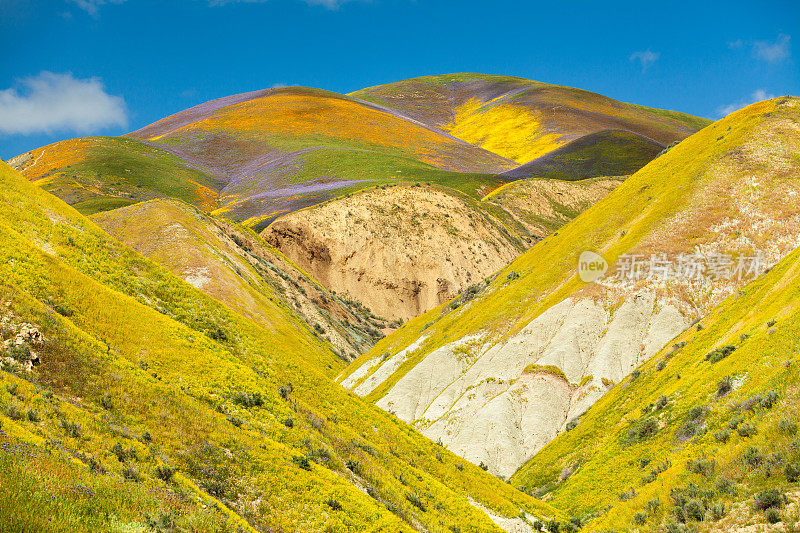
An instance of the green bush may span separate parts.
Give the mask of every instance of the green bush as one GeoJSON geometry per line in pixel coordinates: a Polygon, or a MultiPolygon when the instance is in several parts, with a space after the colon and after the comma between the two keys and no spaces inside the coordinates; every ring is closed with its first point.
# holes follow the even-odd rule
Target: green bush
{"type": "Polygon", "coordinates": [[[720,477],[717,481],[715,487],[717,492],[721,494],[727,494],[731,495],[735,493],[736,489],[736,483],[732,480],[726,477],[720,477]]]}
{"type": "Polygon", "coordinates": [[[420,510],[420,511],[424,512],[426,511],[426,507],[418,495],[414,494],[408,493],[405,497],[408,502],[412,505],[420,510]]]}
{"type": "Polygon", "coordinates": [[[703,456],[696,459],[687,461],[687,468],[690,472],[704,476],[709,478],[713,475],[716,468],[716,463],[713,459],[708,459],[703,456]]]}
{"type": "Polygon", "coordinates": [[[730,435],[729,431],[725,429],[722,429],[715,432],[714,435],[715,440],[720,443],[727,443],[729,439],[730,435]]]}
{"type": "Polygon", "coordinates": [[[60,427],[65,430],[67,435],[73,438],[80,438],[82,431],[81,426],[77,423],[71,422],[61,418],[60,423],[60,427]]]}
{"type": "Polygon", "coordinates": [[[655,408],[656,410],[660,410],[666,407],[667,406],[669,401],[667,396],[663,395],[659,397],[655,403],[655,408]]]}
{"type": "Polygon", "coordinates": [[[700,433],[704,426],[704,423],[709,411],[706,406],[696,406],[690,410],[683,422],[676,435],[677,439],[682,442],[691,438],[700,433]]]}
{"type": "Polygon", "coordinates": [[[690,499],[686,504],[684,508],[687,518],[691,520],[700,521],[704,519],[706,508],[704,504],[701,500],[697,499],[690,499]]]}
{"type": "Polygon", "coordinates": [[[731,376],[728,376],[721,378],[717,385],[717,396],[720,397],[724,396],[729,393],[732,389],[733,385],[733,380],[731,376]]]}
{"type": "Polygon", "coordinates": [[[113,408],[113,403],[109,395],[106,392],[101,398],[100,403],[101,407],[102,407],[107,410],[112,410],[113,408]]]}
{"type": "Polygon", "coordinates": [[[157,477],[166,483],[168,483],[172,480],[176,470],[168,465],[160,465],[156,467],[155,472],[157,477]]]}
{"type": "Polygon", "coordinates": [[[648,418],[635,422],[628,432],[628,440],[632,442],[641,442],[655,435],[658,430],[658,425],[655,419],[648,418]]]}
{"type": "Polygon", "coordinates": [[[737,429],[738,434],[743,437],[751,437],[757,433],[756,427],[749,423],[742,423],[737,429]]]}
{"type": "Polygon", "coordinates": [[[41,421],[41,417],[38,412],[34,409],[33,408],[29,408],[26,414],[27,418],[30,422],[37,423],[41,421]]]}
{"type": "Polygon", "coordinates": [[[333,499],[329,499],[325,502],[330,508],[336,511],[340,511],[343,509],[342,506],[338,500],[333,499]]]}
{"type": "Polygon", "coordinates": [[[790,436],[796,435],[798,430],[798,424],[786,418],[783,418],[779,423],[779,429],[784,433],[790,436]]]}
{"type": "Polygon", "coordinates": [[[784,469],[784,473],[786,477],[788,482],[792,483],[796,483],[800,477],[800,464],[792,463],[787,463],[784,469]]]}
{"type": "Polygon", "coordinates": [[[6,407],[6,416],[13,420],[19,420],[23,418],[23,413],[15,405],[11,404],[6,407]]]}
{"type": "Polygon", "coordinates": [[[763,397],[760,404],[762,408],[766,409],[770,409],[774,406],[777,401],[779,397],[778,393],[775,391],[768,391],[763,397]]]}
{"type": "Polygon", "coordinates": [[[742,461],[747,464],[754,467],[759,465],[763,463],[764,457],[760,450],[756,447],[750,446],[745,451],[742,456],[742,461]]]}
{"type": "Polygon", "coordinates": [[[779,510],[774,508],[766,509],[765,516],[767,520],[770,524],[776,524],[782,521],[781,514],[779,510]]]}
{"type": "Polygon", "coordinates": [[[778,509],[782,507],[787,503],[786,495],[777,489],[767,489],[757,494],[754,500],[754,507],[758,510],[765,511],[768,509],[778,509]]]}
{"type": "Polygon", "coordinates": [[[736,345],[727,345],[716,349],[706,354],[705,359],[709,362],[714,363],[718,362],[732,354],[736,349],[736,345]]]}
{"type": "Polygon", "coordinates": [[[304,470],[310,471],[311,469],[310,463],[307,457],[303,456],[293,456],[292,461],[295,465],[304,470]]]}

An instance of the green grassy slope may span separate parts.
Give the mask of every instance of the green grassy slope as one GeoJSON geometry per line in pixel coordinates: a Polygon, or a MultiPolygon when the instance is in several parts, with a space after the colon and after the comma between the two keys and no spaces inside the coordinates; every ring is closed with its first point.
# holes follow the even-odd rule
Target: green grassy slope
{"type": "Polygon", "coordinates": [[[155,261],[244,316],[269,326],[275,303],[283,306],[286,313],[296,313],[319,335],[331,344],[344,359],[351,359],[372,345],[381,334],[376,328],[386,327],[385,323],[372,319],[328,292],[314,280],[256,234],[219,217],[215,217],[177,200],[155,200],[98,214],[92,220],[131,248],[155,261]]]}
{"type": "Polygon", "coordinates": [[[794,253],[713,311],[695,327],[674,340],[676,345],[665,349],[638,370],[637,378],[618,385],[582,417],[577,427],[550,443],[510,480],[516,487],[553,498],[549,501],[582,515],[601,515],[589,524],[588,530],[655,531],[672,523],[670,531],[682,531],[681,521],[702,531],[729,531],[752,524],[767,524],[769,515],[754,506],[760,492],[774,489],[791,497],[791,505],[777,505],[778,515],[786,525],[799,523],[797,474],[800,463],[797,432],[800,371],[796,362],[800,345],[800,252],[794,253]],[[687,500],[699,500],[702,521],[684,518],[684,505],[677,490],[682,489],[687,500]],[[720,361],[707,360],[706,355],[728,344],[737,349],[720,361]],[[724,509],[724,518],[713,514],[724,509]],[[647,433],[637,430],[649,426],[647,433]]]}
{"type": "Polygon", "coordinates": [[[117,137],[88,137],[62,141],[32,151],[11,160],[10,164],[31,180],[87,215],[155,198],[177,198],[207,210],[215,209],[218,192],[224,184],[219,180],[193,167],[180,158],[164,150],[137,140],[117,137]]]}
{"type": "Polygon", "coordinates": [[[582,137],[528,163],[505,173],[504,176],[515,179],[529,178],[554,179],[573,181],[604,176],[623,176],[633,174],[657,156],[666,147],[645,137],[631,132],[615,130],[603,130],[582,137]]]}
{"type": "Polygon", "coordinates": [[[553,515],[557,512],[446,452],[405,425],[342,390],[327,377],[340,370],[340,360],[298,320],[276,305],[266,327],[244,318],[113,239],[61,201],[28,183],[6,165],[0,165],[0,184],[5,192],[0,202],[0,256],[2,335],[17,348],[4,347],[0,398],[0,447],[25,451],[3,456],[4,477],[26,494],[57,485],[62,498],[44,503],[12,495],[3,483],[0,522],[7,531],[40,530],[47,510],[59,513],[61,531],[132,530],[146,527],[148,520],[177,521],[191,530],[230,530],[316,531],[445,530],[451,525],[465,531],[494,531],[491,521],[466,501],[468,496],[503,516],[518,516],[522,510],[553,515]],[[40,363],[30,374],[18,367],[37,353],[40,363]],[[173,478],[163,465],[176,469],[173,478]]]}

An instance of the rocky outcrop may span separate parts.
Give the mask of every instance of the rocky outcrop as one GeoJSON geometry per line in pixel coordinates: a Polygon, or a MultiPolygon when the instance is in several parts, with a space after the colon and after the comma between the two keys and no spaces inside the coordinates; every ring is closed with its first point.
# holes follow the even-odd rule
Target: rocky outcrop
{"type": "Polygon", "coordinates": [[[422,186],[397,186],[375,189],[281,217],[271,224],[261,235],[327,288],[360,302],[378,316],[390,319],[407,320],[447,301],[470,285],[479,282],[505,265],[522,251],[524,246],[520,239],[509,232],[500,221],[480,208],[479,203],[455,192],[422,186]]]}
{"type": "MultiPolygon", "coordinates": [[[[657,300],[653,291],[631,294],[616,306],[612,298],[598,302],[588,298],[568,298],[544,312],[519,332],[502,342],[492,343],[479,336],[469,336],[434,350],[402,377],[378,400],[377,405],[405,421],[414,423],[422,433],[476,464],[483,463],[495,474],[508,476],[589,407],[612,386],[689,325],[676,305],[657,300]]],[[[390,376],[416,347],[412,346],[385,360],[362,365],[371,370],[370,375],[350,375],[343,384],[362,396],[368,394],[390,376]]]]}

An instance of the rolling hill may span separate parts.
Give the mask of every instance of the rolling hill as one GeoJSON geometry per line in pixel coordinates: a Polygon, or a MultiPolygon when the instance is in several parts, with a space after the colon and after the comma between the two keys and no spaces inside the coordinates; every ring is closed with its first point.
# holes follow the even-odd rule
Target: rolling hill
{"type": "Polygon", "coordinates": [[[529,162],[503,174],[505,177],[516,180],[528,178],[555,179],[566,181],[573,181],[606,176],[626,176],[632,174],[647,164],[664,150],[664,146],[646,137],[628,131],[618,130],[604,130],[583,136],[529,162]]]}
{"type": "MultiPolygon", "coordinates": [[[[89,216],[150,200],[178,199],[205,212],[231,219],[263,234],[281,252],[321,281],[322,285],[393,323],[419,315],[491,275],[548,231],[560,226],[608,191],[609,187],[542,185],[560,198],[528,204],[520,199],[532,197],[525,186],[504,189],[507,202],[483,201],[510,181],[530,177],[572,180],[630,174],[658,154],[663,144],[681,139],[705,123],[704,119],[620,103],[592,93],[515,78],[463,74],[408,80],[347,95],[300,87],[277,88],[222,98],[179,112],[121,138],[96,137],[68,140],[34,150],[9,161],[24,176],[89,216]],[[422,211],[413,209],[392,213],[386,210],[398,191],[388,185],[401,185],[408,205],[426,205],[434,194],[438,199],[425,209],[424,224],[445,240],[438,242],[430,237],[407,250],[390,242],[403,242],[422,221],[413,218],[422,211]],[[352,240],[329,240],[326,217],[335,217],[354,203],[364,206],[373,221],[358,229],[352,240]],[[444,246],[454,246],[453,262],[438,263],[429,249],[444,246]],[[521,166],[530,159],[507,146],[549,154],[521,166]],[[461,220],[447,219],[445,204],[462,214],[461,220]],[[387,296],[401,305],[386,306],[387,296]],[[421,112],[436,108],[441,115],[421,112]],[[631,131],[611,131],[607,128],[627,128],[631,131]]],[[[356,346],[340,338],[339,348],[348,351],[356,346]]]]}
{"type": "Polygon", "coordinates": [[[575,428],[554,440],[517,472],[510,482],[526,490],[548,498],[551,503],[592,519],[586,531],[630,530],[657,531],[791,531],[800,521],[800,491],[797,484],[800,461],[797,444],[798,398],[800,383],[797,363],[800,273],[798,266],[799,253],[795,251],[762,277],[746,285],[641,367],[627,381],[619,384],[585,414],[575,428]]]}
{"type": "Polygon", "coordinates": [[[462,73],[415,78],[355,91],[351,96],[395,109],[416,120],[443,129],[452,135],[519,163],[524,164],[580,137],[603,130],[624,130],[644,136],[664,145],[680,140],[708,124],[708,120],[677,112],[660,110],[624,103],[584,90],[538,82],[517,77],[462,73]]]}
{"type": "Polygon", "coordinates": [[[402,530],[455,527],[478,531],[496,530],[493,520],[528,520],[525,513],[556,517],[560,514],[459,459],[390,416],[341,390],[329,377],[341,369],[341,360],[300,321],[276,303],[264,302],[269,326],[244,318],[115,240],[79,213],[2,165],[0,175],[4,192],[0,206],[2,269],[3,362],[0,417],[4,467],[3,506],[0,518],[4,530],[40,530],[50,516],[58,515],[64,531],[137,529],[151,523],[179,523],[194,529],[322,530],[402,530]],[[50,500],[50,489],[60,496],[50,500]]]}
{"type": "Polygon", "coordinates": [[[752,258],[764,267],[774,264],[798,246],[797,174],[799,137],[797,99],[788,97],[757,103],[701,130],[636,172],[603,199],[520,256],[491,280],[409,322],[351,365],[338,379],[343,385],[409,423],[458,454],[502,476],[511,476],[521,465],[566,428],[609,389],[761,271],[724,277],[719,262],[727,257],[732,273],[752,258]],[[576,274],[579,257],[585,250],[603,254],[611,268],[598,283],[583,283],[576,274]],[[669,262],[682,266],[681,276],[635,275],[629,266],[632,257],[640,258],[640,269],[669,262]],[[685,270],[688,257],[701,264],[708,276],[685,270]]]}
{"type": "Polygon", "coordinates": [[[133,249],[167,268],[190,284],[246,317],[269,327],[271,322],[269,308],[277,304],[286,306],[286,313],[296,313],[318,335],[329,343],[343,359],[350,360],[373,345],[387,325],[351,306],[331,294],[279,252],[267,244],[257,235],[224,219],[206,214],[178,200],[162,200],[158,199],[97,214],[91,219],[105,230],[133,249]]]}

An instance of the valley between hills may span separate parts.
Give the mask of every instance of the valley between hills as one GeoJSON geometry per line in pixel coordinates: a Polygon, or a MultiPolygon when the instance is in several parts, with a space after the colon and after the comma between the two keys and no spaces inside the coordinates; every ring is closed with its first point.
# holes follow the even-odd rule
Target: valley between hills
{"type": "Polygon", "coordinates": [[[280,87],[211,100],[119,137],[81,137],[43,146],[0,163],[0,503],[1,531],[450,532],[794,532],[800,522],[800,360],[800,98],[786,96],[753,103],[717,121],[618,101],[591,92],[514,77],[463,73],[409,79],[345,94],[304,87],[280,87]],[[604,274],[585,282],[579,259],[586,250],[600,255],[604,274]]]}

